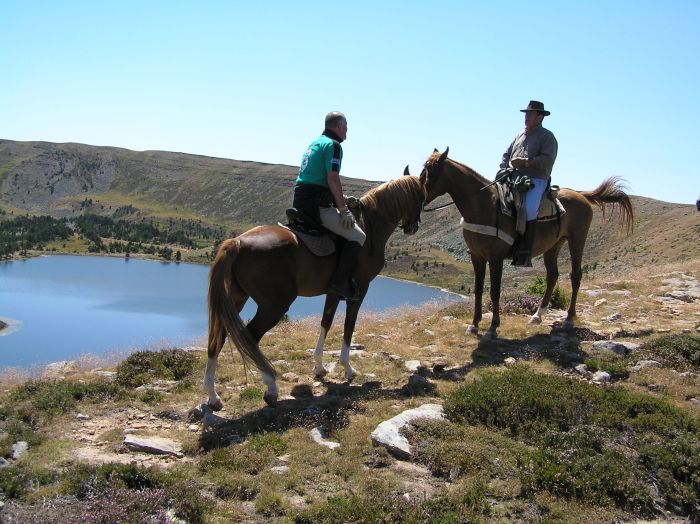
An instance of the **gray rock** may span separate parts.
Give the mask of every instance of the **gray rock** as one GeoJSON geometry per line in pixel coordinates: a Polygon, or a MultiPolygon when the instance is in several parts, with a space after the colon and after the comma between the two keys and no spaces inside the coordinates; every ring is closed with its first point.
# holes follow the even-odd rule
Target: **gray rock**
{"type": "Polygon", "coordinates": [[[514,366],[517,362],[517,361],[515,358],[511,357],[507,357],[504,361],[504,363],[506,367],[510,367],[514,366]]]}
{"type": "Polygon", "coordinates": [[[10,455],[13,460],[16,460],[20,458],[28,452],[29,446],[28,442],[24,441],[19,441],[12,445],[11,451],[11,455],[10,455]]]}
{"type": "Polygon", "coordinates": [[[437,404],[426,404],[417,408],[407,410],[392,418],[379,424],[376,429],[372,432],[371,437],[373,444],[377,446],[384,446],[393,455],[399,458],[410,458],[412,455],[410,445],[407,440],[400,432],[402,428],[416,420],[422,419],[445,420],[442,406],[437,404]]]}
{"type": "Polygon", "coordinates": [[[603,340],[601,341],[595,341],[592,345],[593,349],[600,351],[609,351],[624,356],[636,350],[640,347],[638,344],[627,342],[622,342],[611,340],[603,340]]]}
{"type": "Polygon", "coordinates": [[[140,451],[153,454],[171,455],[179,458],[184,456],[181,451],[182,446],[179,442],[169,439],[161,437],[148,437],[129,434],[124,437],[124,444],[130,451],[140,451]]]}
{"type": "Polygon", "coordinates": [[[574,368],[577,373],[587,378],[591,378],[592,374],[588,369],[586,364],[579,364],[574,368]]]}
{"type": "Polygon", "coordinates": [[[661,368],[662,366],[663,365],[659,362],[654,360],[641,360],[632,368],[634,372],[639,372],[641,369],[649,367],[657,368],[661,368]]]}
{"type": "Polygon", "coordinates": [[[42,378],[51,379],[59,378],[63,376],[68,373],[75,372],[79,369],[76,361],[59,361],[47,365],[44,370],[42,374],[42,378]]]}
{"type": "Polygon", "coordinates": [[[10,464],[4,457],[0,457],[0,468],[8,467],[10,464]]]}
{"type": "Polygon", "coordinates": [[[591,380],[596,383],[606,383],[610,381],[611,380],[611,376],[608,372],[602,371],[598,370],[600,371],[595,372],[593,375],[591,380]]]}
{"type": "Polygon", "coordinates": [[[285,465],[280,465],[282,466],[277,466],[270,468],[271,471],[279,475],[282,475],[286,473],[289,469],[289,467],[285,465]]]}
{"type": "Polygon", "coordinates": [[[421,366],[421,364],[419,360],[407,360],[404,365],[407,370],[411,372],[416,372],[421,366]]]}
{"type": "Polygon", "coordinates": [[[604,298],[601,298],[594,303],[594,307],[598,307],[600,306],[608,303],[608,300],[604,298]]]}
{"type": "Polygon", "coordinates": [[[326,439],[327,435],[325,428],[319,426],[312,429],[309,433],[313,441],[330,449],[335,449],[340,447],[340,444],[338,442],[330,441],[326,439]]]}

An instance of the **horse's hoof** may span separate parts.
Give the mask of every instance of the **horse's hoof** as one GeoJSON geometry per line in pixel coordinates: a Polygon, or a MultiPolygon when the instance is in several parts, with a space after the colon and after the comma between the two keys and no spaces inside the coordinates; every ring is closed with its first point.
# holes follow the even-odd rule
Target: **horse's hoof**
{"type": "Polygon", "coordinates": [[[277,404],[278,396],[266,392],[263,397],[264,400],[267,405],[274,408],[277,404]]]}
{"type": "Polygon", "coordinates": [[[562,328],[565,330],[570,331],[574,329],[574,322],[570,320],[565,320],[562,325],[562,328]]]}
{"type": "Polygon", "coordinates": [[[482,336],[482,341],[491,341],[496,339],[497,338],[496,333],[497,332],[491,331],[486,331],[482,336]]]}
{"type": "Polygon", "coordinates": [[[474,326],[475,325],[471,325],[466,329],[466,333],[469,334],[477,335],[478,333],[478,327],[474,326]]]}
{"type": "Polygon", "coordinates": [[[207,404],[211,409],[213,411],[219,411],[223,409],[223,403],[220,398],[218,398],[214,401],[209,400],[207,404]]]}
{"type": "Polygon", "coordinates": [[[320,379],[322,379],[327,376],[328,372],[328,371],[324,366],[314,367],[314,374],[315,378],[320,379]]]}
{"type": "Polygon", "coordinates": [[[528,323],[531,324],[541,324],[542,322],[542,321],[541,317],[535,316],[534,315],[529,319],[528,323]]]}
{"type": "Polygon", "coordinates": [[[349,385],[357,376],[358,374],[354,370],[349,373],[346,374],[346,379],[349,385]]]}

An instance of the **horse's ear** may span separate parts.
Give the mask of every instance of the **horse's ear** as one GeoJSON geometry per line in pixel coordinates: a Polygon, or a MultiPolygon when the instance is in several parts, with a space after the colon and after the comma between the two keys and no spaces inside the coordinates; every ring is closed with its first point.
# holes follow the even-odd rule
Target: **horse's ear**
{"type": "Polygon", "coordinates": [[[438,153],[439,152],[437,148],[434,148],[433,154],[434,153],[438,153]]]}
{"type": "Polygon", "coordinates": [[[444,162],[447,157],[449,150],[449,146],[448,146],[445,151],[441,154],[438,160],[438,163],[441,164],[444,162]]]}
{"type": "Polygon", "coordinates": [[[410,176],[409,167],[408,165],[407,165],[404,170],[403,176],[410,176]]]}

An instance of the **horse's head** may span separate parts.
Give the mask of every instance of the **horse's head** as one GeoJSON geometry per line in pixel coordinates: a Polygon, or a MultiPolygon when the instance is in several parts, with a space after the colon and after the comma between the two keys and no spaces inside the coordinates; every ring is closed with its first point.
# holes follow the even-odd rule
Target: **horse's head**
{"type": "Polygon", "coordinates": [[[444,151],[441,155],[437,149],[429,156],[425,163],[419,178],[422,187],[424,198],[424,204],[427,204],[436,198],[446,193],[447,190],[443,182],[444,177],[441,177],[446,159],[449,151],[449,147],[444,151]]]}
{"type": "MultiPolygon", "coordinates": [[[[413,234],[418,230],[423,203],[423,194],[422,185],[418,178],[408,175],[385,183],[371,190],[361,198],[361,202],[365,209],[369,211],[371,215],[390,225],[392,230],[397,227],[401,228],[405,234],[413,234]]],[[[407,175],[408,167],[403,174],[407,175]]]]}

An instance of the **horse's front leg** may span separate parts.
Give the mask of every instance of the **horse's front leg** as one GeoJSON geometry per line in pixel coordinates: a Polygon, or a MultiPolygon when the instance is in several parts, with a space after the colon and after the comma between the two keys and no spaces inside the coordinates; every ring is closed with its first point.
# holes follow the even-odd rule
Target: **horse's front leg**
{"type": "Polygon", "coordinates": [[[532,324],[540,324],[542,321],[542,317],[547,311],[559,275],[558,270],[557,258],[560,250],[561,243],[560,243],[544,253],[543,257],[546,270],[546,289],[538,309],[528,321],[532,324]]]}
{"type": "Polygon", "coordinates": [[[491,283],[490,295],[492,304],[492,320],[489,329],[484,335],[485,340],[495,339],[497,335],[497,330],[500,325],[500,299],[503,264],[503,259],[489,262],[490,283],[491,283]]]}
{"type": "Polygon", "coordinates": [[[320,380],[327,375],[328,371],[323,365],[323,351],[327,334],[331,327],[339,302],[339,297],[334,294],[326,295],[319,336],[314,353],[314,376],[320,380]]]}
{"type": "Polygon", "coordinates": [[[467,328],[467,334],[478,334],[478,326],[482,318],[482,302],[484,285],[486,268],[486,261],[482,259],[472,256],[472,263],[475,275],[474,304],[474,313],[472,325],[467,328]]]}
{"type": "Polygon", "coordinates": [[[366,289],[360,299],[346,302],[346,313],[344,327],[343,342],[340,354],[340,363],[344,368],[347,381],[350,382],[357,376],[357,372],[352,367],[350,363],[350,347],[355,326],[359,311],[366,289]]]}

